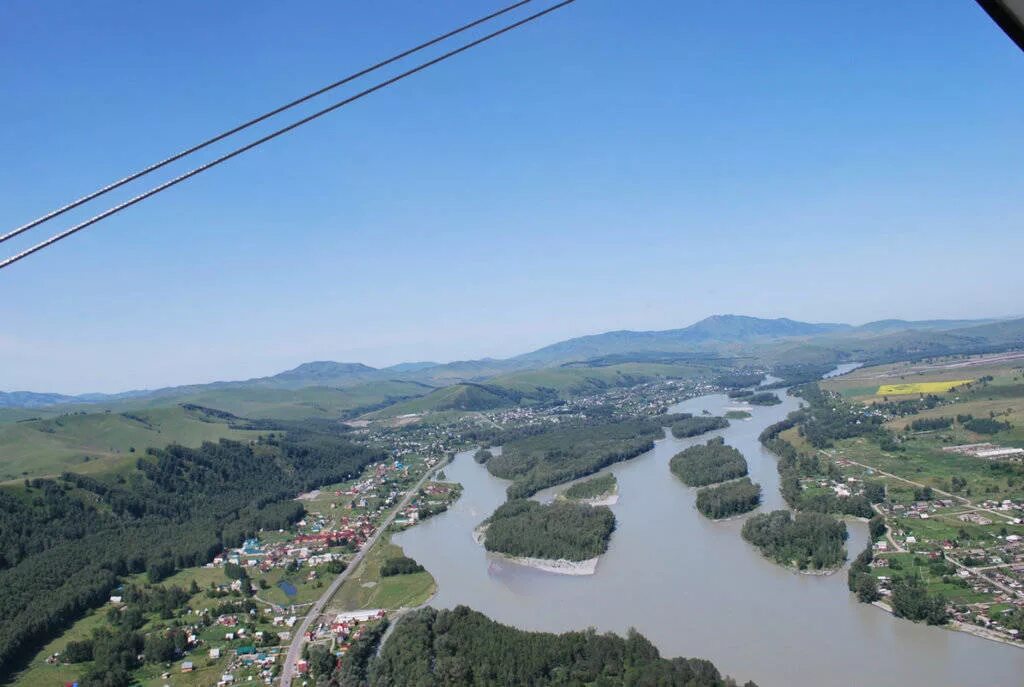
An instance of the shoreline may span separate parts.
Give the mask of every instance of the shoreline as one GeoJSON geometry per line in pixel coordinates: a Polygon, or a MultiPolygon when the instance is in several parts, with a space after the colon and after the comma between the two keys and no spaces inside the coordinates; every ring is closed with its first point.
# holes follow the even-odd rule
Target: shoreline
{"type": "MultiPolygon", "coordinates": [[[[573,561],[566,559],[547,559],[518,556],[492,551],[484,551],[490,559],[531,568],[550,573],[572,576],[584,576],[595,575],[600,555],[583,561],[573,561]]],[[[487,524],[473,529],[472,536],[476,544],[483,546],[484,542],[487,524]]]]}
{"type": "MultiPolygon", "coordinates": [[[[952,632],[960,632],[978,637],[982,639],[1020,649],[1024,649],[1024,644],[1009,639],[1000,634],[979,626],[956,620],[950,620],[946,625],[935,626],[952,632]]],[[[880,600],[872,602],[870,605],[887,613],[897,619],[904,620],[906,618],[898,618],[895,614],[891,606],[880,600]]]]}
{"type": "Polygon", "coordinates": [[[617,491],[590,498],[575,499],[559,494],[554,498],[556,500],[593,506],[609,506],[617,504],[620,496],[617,491]]]}
{"type": "Polygon", "coordinates": [[[497,552],[487,551],[488,556],[497,560],[535,569],[550,573],[572,576],[587,576],[595,574],[600,556],[582,561],[572,561],[565,559],[548,559],[514,556],[497,552]]]}

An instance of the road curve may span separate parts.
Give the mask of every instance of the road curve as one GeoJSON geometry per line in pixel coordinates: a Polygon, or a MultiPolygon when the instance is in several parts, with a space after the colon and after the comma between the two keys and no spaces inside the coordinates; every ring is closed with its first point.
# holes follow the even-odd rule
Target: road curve
{"type": "Polygon", "coordinates": [[[320,615],[328,602],[347,578],[359,565],[367,553],[374,547],[393,521],[440,465],[428,469],[416,484],[409,489],[403,498],[349,563],[344,571],[336,577],[317,601],[312,606],[293,636],[280,677],[280,686],[289,687],[296,674],[296,665],[301,656],[305,634],[311,625],[320,615]]]}

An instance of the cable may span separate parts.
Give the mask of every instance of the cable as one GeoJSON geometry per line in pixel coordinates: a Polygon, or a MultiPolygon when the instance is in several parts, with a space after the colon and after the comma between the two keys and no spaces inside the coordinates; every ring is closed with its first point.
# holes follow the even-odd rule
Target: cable
{"type": "Polygon", "coordinates": [[[270,118],[379,69],[509,12],[531,2],[533,0],[521,0],[513,4],[414,47],[310,93],[184,150],[97,190],[15,229],[0,237],[2,243],[105,194],[161,168],[270,118]]]}
{"type": "Polygon", "coordinates": [[[546,9],[531,15],[419,65],[273,132],[244,146],[193,169],[67,229],[19,253],[0,262],[0,269],[5,268],[104,219],[260,145],[362,98],[482,44],[575,2],[575,0],[564,0],[546,9]]]}

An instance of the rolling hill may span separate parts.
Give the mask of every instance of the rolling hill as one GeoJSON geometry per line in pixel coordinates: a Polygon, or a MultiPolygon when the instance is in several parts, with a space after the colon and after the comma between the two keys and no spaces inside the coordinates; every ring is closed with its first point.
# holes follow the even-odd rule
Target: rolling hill
{"type": "MultiPolygon", "coordinates": [[[[505,377],[542,370],[559,377],[550,387],[560,394],[571,388],[588,389],[593,385],[552,371],[568,366],[584,369],[583,379],[608,381],[592,371],[600,367],[619,368],[624,364],[657,364],[678,368],[703,365],[708,360],[731,358],[765,366],[807,363],[820,365],[846,361],[882,361],[908,357],[980,352],[1024,345],[1024,320],[882,320],[855,327],[847,324],[801,322],[786,318],[768,319],[736,315],[716,315],[683,328],[660,331],[616,331],[565,340],[506,360],[489,358],[440,364],[429,362],[404,363],[379,369],[359,363],[324,361],[309,362],[272,376],[107,395],[89,394],[74,396],[20,392],[0,393],[0,424],[25,417],[19,410],[29,409],[44,416],[67,411],[107,409],[116,412],[191,402],[223,409],[245,417],[334,417],[393,404],[434,393],[433,389],[455,385],[492,384],[506,386],[505,377]]],[[[441,402],[473,406],[498,401],[462,387],[463,400],[441,402]]],[[[534,391],[549,385],[538,383],[534,391]]]]}

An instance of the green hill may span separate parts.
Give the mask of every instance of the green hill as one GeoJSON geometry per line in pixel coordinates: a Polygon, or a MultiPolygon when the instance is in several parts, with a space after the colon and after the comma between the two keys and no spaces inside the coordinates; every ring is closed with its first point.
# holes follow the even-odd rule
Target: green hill
{"type": "Polygon", "coordinates": [[[62,415],[46,419],[11,423],[0,426],[0,481],[59,474],[64,471],[91,473],[104,472],[132,464],[148,447],[161,447],[174,442],[195,448],[205,441],[215,441],[221,438],[244,439],[257,437],[260,432],[232,429],[223,421],[218,421],[202,412],[175,406],[129,413],[99,413],[62,415]]]}

